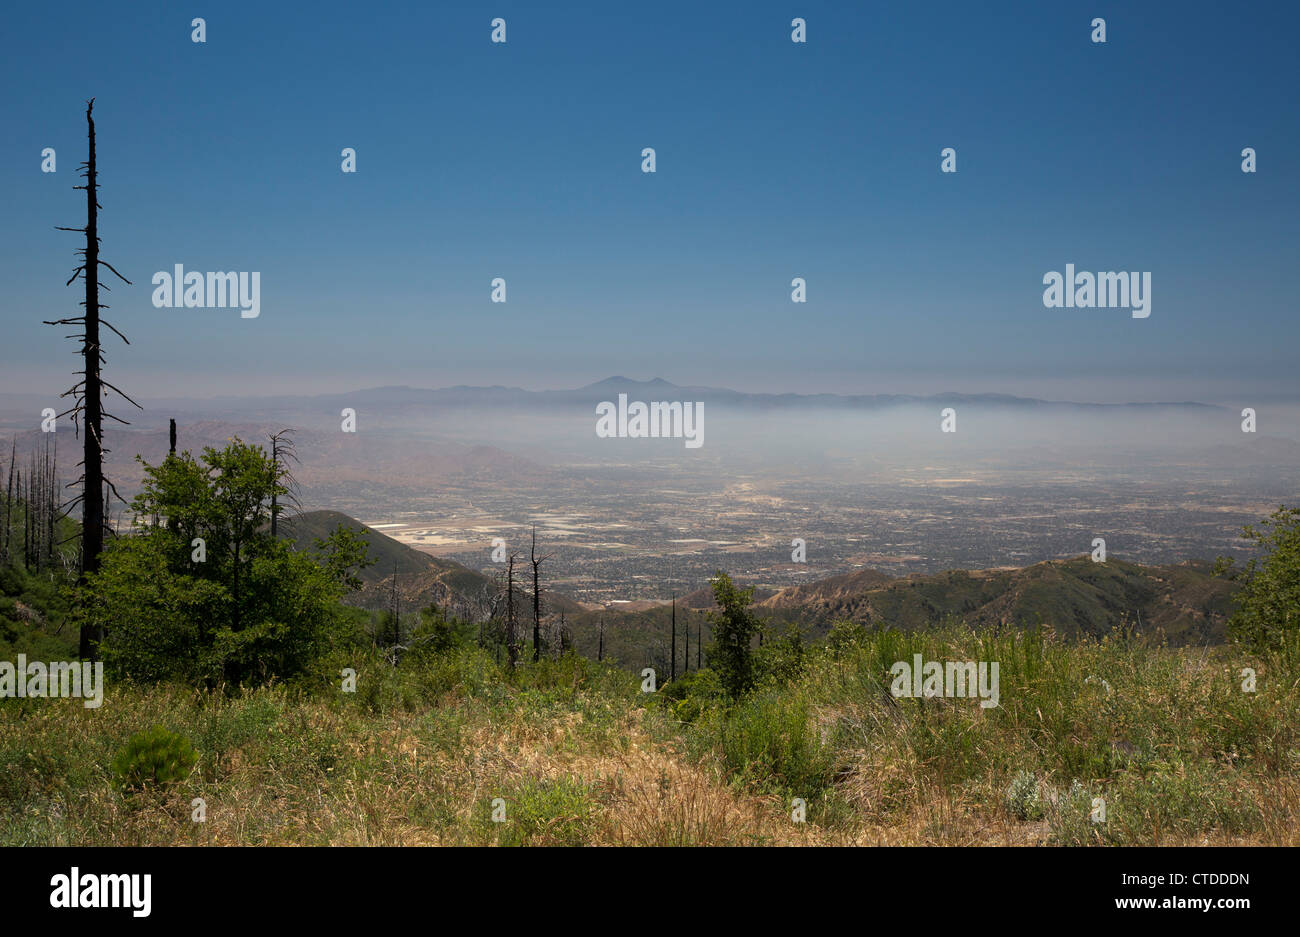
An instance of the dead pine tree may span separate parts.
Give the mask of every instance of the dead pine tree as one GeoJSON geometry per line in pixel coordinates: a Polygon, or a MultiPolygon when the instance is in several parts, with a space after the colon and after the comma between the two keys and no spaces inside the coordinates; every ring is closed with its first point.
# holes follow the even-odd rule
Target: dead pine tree
{"type": "Polygon", "coordinates": [[[540,578],[540,564],[550,558],[555,554],[548,554],[538,557],[536,550],[536,527],[534,523],[532,530],[532,538],[530,552],[530,558],[533,574],[533,636],[534,646],[533,659],[535,663],[539,661],[541,645],[540,638],[541,599],[540,578]]]}
{"type": "Polygon", "coordinates": [[[684,675],[689,674],[690,648],[689,621],[689,614],[684,625],[684,637],[685,641],[684,656],[684,675]]]}
{"type": "Polygon", "coordinates": [[[400,599],[397,587],[398,573],[398,569],[396,564],[394,564],[393,582],[391,596],[391,611],[393,627],[393,646],[400,644],[401,637],[400,622],[400,599]]]}
{"type": "Polygon", "coordinates": [[[507,579],[507,644],[508,660],[512,671],[516,666],[518,661],[520,646],[519,648],[514,595],[515,588],[514,569],[518,557],[517,553],[513,552],[508,556],[507,579]]]}
{"type": "Polygon", "coordinates": [[[40,470],[36,509],[40,528],[38,538],[37,569],[53,568],[56,545],[57,522],[59,515],[59,499],[57,493],[57,439],[51,440],[52,434],[46,434],[44,440],[44,446],[40,470]]]}
{"type": "Polygon", "coordinates": [[[598,640],[598,662],[603,662],[604,640],[604,624],[603,618],[599,621],[598,640]]]}
{"type": "Polygon", "coordinates": [[[294,429],[286,428],[268,436],[271,446],[272,463],[274,476],[272,490],[270,531],[272,538],[277,537],[278,517],[285,508],[279,504],[279,487],[283,480],[285,490],[285,499],[294,510],[302,511],[296,493],[296,482],[289,467],[290,462],[299,463],[293,438],[294,429]]]}
{"type": "Polygon", "coordinates": [[[12,526],[12,516],[14,501],[14,475],[16,459],[16,439],[11,444],[11,455],[9,465],[5,509],[5,528],[3,534],[3,543],[0,549],[0,560],[5,566],[11,562],[12,526]]]}
{"type": "Polygon", "coordinates": [[[677,643],[675,595],[674,591],[672,598],[671,627],[671,648],[670,681],[676,679],[676,665],[677,643]]]}
{"type": "Polygon", "coordinates": [[[23,565],[30,573],[31,536],[30,521],[31,517],[30,498],[30,479],[28,483],[28,490],[24,492],[22,474],[20,470],[18,480],[20,496],[24,506],[23,515],[23,565]]]}
{"type": "MultiPolygon", "coordinates": [[[[120,498],[112,484],[104,475],[103,464],[106,451],[103,441],[102,426],[104,417],[126,424],[123,420],[105,410],[103,397],[106,390],[111,390],[133,405],[139,407],[129,396],[102,378],[100,369],[105,362],[101,347],[100,326],[104,325],[129,345],[124,335],[100,316],[101,310],[109,307],[99,301],[99,267],[104,266],[125,283],[130,284],[114,267],[99,257],[97,163],[92,98],[87,102],[88,160],[79,167],[86,184],[73,188],[87,192],[87,220],[84,227],[61,227],[57,229],[85,234],[86,246],[77,252],[82,261],[65,285],[69,285],[80,275],[84,281],[83,315],[46,322],[51,325],[81,325],[81,333],[66,337],[81,339],[80,355],[83,361],[82,378],[61,396],[73,398],[73,406],[59,416],[70,415],[79,435],[84,429],[82,474],[70,487],[80,485],[82,492],[65,507],[70,511],[79,501],[82,506],[82,535],[79,583],[84,583],[86,575],[98,571],[107,527],[105,520],[105,488],[120,498]]],[[[94,659],[101,635],[92,635],[88,626],[82,625],[78,650],[82,659],[94,659]]]]}

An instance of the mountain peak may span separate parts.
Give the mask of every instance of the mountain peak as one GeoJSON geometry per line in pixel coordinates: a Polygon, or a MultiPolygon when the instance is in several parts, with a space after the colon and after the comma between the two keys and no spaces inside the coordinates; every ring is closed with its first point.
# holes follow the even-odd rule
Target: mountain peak
{"type": "Polygon", "coordinates": [[[644,388],[671,388],[677,386],[659,377],[646,381],[640,381],[628,378],[620,375],[616,375],[583,387],[582,390],[603,389],[620,387],[625,388],[631,387],[644,388]]]}

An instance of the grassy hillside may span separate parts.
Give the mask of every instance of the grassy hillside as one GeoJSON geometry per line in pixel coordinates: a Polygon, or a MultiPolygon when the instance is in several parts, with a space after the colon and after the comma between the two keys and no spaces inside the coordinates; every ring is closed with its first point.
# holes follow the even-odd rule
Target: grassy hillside
{"type": "MultiPolygon", "coordinates": [[[[1211,564],[1199,561],[1150,568],[1113,559],[1101,565],[1083,557],[1042,563],[1022,569],[962,571],[894,578],[870,568],[764,594],[756,590],[755,613],[780,633],[784,624],[797,623],[812,640],[823,636],[837,620],[892,627],[905,631],[929,630],[947,621],[961,621],[978,630],[1025,629],[1042,624],[1065,636],[1099,638],[1122,628],[1155,642],[1194,645],[1222,643],[1238,582],[1213,575],[1211,564]]],[[[670,644],[670,608],[666,605],[635,611],[608,610],[575,614],[569,618],[575,646],[583,655],[596,656],[599,622],[605,622],[605,657],[635,667],[654,665],[666,670],[670,644]]],[[[695,665],[696,634],[702,627],[705,643],[711,638],[706,612],[713,607],[709,590],[699,590],[678,603],[678,652],[685,655],[684,630],[691,628],[691,667],[695,665]]]]}
{"type": "Polygon", "coordinates": [[[1144,635],[1161,633],[1173,643],[1221,643],[1237,583],[1213,576],[1212,564],[1196,561],[1173,565],[1146,567],[1113,559],[1101,564],[1082,557],[1041,563],[1023,569],[959,571],[892,579],[870,570],[865,581],[860,573],[787,589],[758,604],[759,613],[823,628],[835,620],[884,623],[905,630],[915,630],[949,618],[958,618],[977,628],[1006,626],[1021,628],[1045,624],[1066,635],[1102,636],[1125,625],[1144,635]]]}
{"type": "Polygon", "coordinates": [[[33,660],[66,660],[75,658],[78,644],[78,631],[71,625],[66,623],[69,607],[66,593],[67,577],[60,571],[27,572],[20,566],[0,566],[0,660],[14,661],[20,652],[33,660]]]}
{"type": "MultiPolygon", "coordinates": [[[[357,532],[366,543],[369,558],[377,562],[359,573],[365,586],[348,601],[365,608],[386,608],[390,605],[396,576],[396,591],[404,608],[412,610],[434,604],[444,608],[462,609],[466,614],[480,614],[500,587],[493,579],[458,563],[422,552],[363,525],[347,515],[336,511],[319,510],[305,512],[280,521],[280,534],[299,548],[314,552],[314,539],[325,537],[340,524],[357,532]]],[[[568,597],[544,590],[547,607],[551,612],[575,613],[582,610],[582,606],[568,597]]],[[[530,592],[520,592],[523,602],[531,601],[530,592]]]]}
{"type": "Polygon", "coordinates": [[[5,844],[809,844],[1300,844],[1300,671],[1295,657],[1243,658],[1226,646],[1205,651],[1157,648],[1110,639],[1073,644],[1038,633],[992,637],[950,628],[940,633],[877,632],[840,647],[815,649],[787,677],[765,681],[752,696],[731,708],[718,701],[707,674],[642,694],[635,676],[573,657],[507,672],[476,647],[463,647],[390,665],[373,655],[349,660],[359,674],[356,693],[340,693],[335,660],[312,680],[231,695],[180,687],[110,684],[102,708],[88,711],[76,700],[0,700],[0,843],[5,844]],[[931,659],[998,660],[1002,666],[1000,706],[983,710],[971,699],[894,699],[888,691],[890,663],[916,653],[931,659]],[[128,794],[110,764],[132,734],[157,724],[190,739],[199,759],[179,782],[128,794]],[[1259,673],[1256,692],[1243,692],[1239,673],[1247,665],[1259,673]],[[192,801],[206,801],[207,822],[191,822],[192,801]],[[806,823],[793,822],[793,798],[806,802],[806,823]],[[1092,822],[1096,797],[1105,800],[1106,821],[1092,822]],[[504,803],[504,822],[491,820],[495,799],[504,803]]]}
{"type": "MultiPolygon", "coordinates": [[[[371,645],[343,642],[301,674],[266,688],[141,685],[109,678],[101,708],[87,709],[79,699],[0,698],[0,845],[239,844],[779,844],[1300,844],[1300,645],[1252,655],[1233,645],[1171,647],[1119,629],[1095,638],[1090,630],[1131,608],[1149,609],[1143,625],[1214,612],[1227,593],[1198,563],[1150,569],[1084,561],[876,582],[857,574],[804,588],[838,612],[950,617],[923,628],[838,628],[831,642],[808,646],[771,641],[757,652],[758,687],[736,703],[723,700],[717,676],[707,669],[668,683],[663,663],[669,608],[607,618],[606,652],[624,666],[571,656],[508,668],[468,633],[447,632],[444,644],[417,645],[395,662],[371,645]],[[998,662],[998,706],[985,709],[971,698],[895,698],[890,666],[918,654],[926,660],[998,662]],[[198,756],[170,779],[133,791],[114,764],[132,737],[157,725],[184,737],[198,756]],[[988,611],[1050,618],[1051,628],[993,628],[978,616],[988,611]],[[654,692],[643,692],[639,674],[649,634],[659,680],[654,692]],[[344,692],[339,675],[355,669],[356,692],[344,692]],[[206,822],[192,822],[194,798],[206,803],[206,822]]],[[[67,598],[55,573],[37,574],[0,571],[0,658],[69,659],[76,638],[64,624],[67,598]]],[[[573,621],[579,651],[594,653],[594,621],[573,621]]],[[[789,591],[760,603],[760,613],[802,608],[789,591]]],[[[702,610],[678,609],[679,628],[692,624],[692,660],[702,610]]],[[[455,572],[432,561],[409,577],[455,572]]],[[[321,535],[337,520],[316,517],[321,535]]]]}
{"type": "Polygon", "coordinates": [[[317,538],[325,539],[339,524],[357,532],[367,546],[368,557],[376,563],[359,573],[360,577],[367,583],[376,583],[393,574],[417,575],[432,570],[441,573],[456,571],[473,572],[458,564],[437,558],[412,548],[366,526],[347,515],[336,511],[316,510],[284,517],[279,521],[279,533],[282,538],[293,542],[297,548],[314,552],[313,542],[317,538]]]}

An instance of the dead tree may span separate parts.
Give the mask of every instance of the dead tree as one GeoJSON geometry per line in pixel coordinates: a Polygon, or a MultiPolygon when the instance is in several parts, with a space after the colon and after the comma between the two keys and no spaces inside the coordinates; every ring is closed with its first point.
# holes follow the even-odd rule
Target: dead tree
{"type": "Polygon", "coordinates": [[[398,569],[395,562],[394,567],[392,588],[391,595],[391,612],[394,632],[393,641],[394,646],[399,645],[401,640],[400,617],[400,596],[397,588],[398,582],[398,569]]]}
{"type": "Polygon", "coordinates": [[[507,648],[509,665],[512,670],[516,667],[519,655],[519,648],[514,597],[514,567],[519,555],[513,551],[508,558],[507,581],[507,648]]]}
{"type": "Polygon", "coordinates": [[[684,675],[689,673],[690,648],[689,631],[689,616],[688,614],[684,627],[684,637],[685,641],[684,658],[684,675]]]}
{"type": "Polygon", "coordinates": [[[30,520],[30,477],[27,491],[23,493],[23,481],[21,472],[19,472],[19,486],[20,496],[24,503],[23,518],[23,566],[30,572],[31,539],[30,520]]]}
{"type": "MultiPolygon", "coordinates": [[[[86,185],[73,187],[87,193],[87,221],[84,227],[57,229],[82,233],[86,239],[86,246],[77,252],[82,261],[65,285],[69,285],[80,275],[85,282],[84,315],[46,322],[51,325],[81,325],[82,332],[67,337],[80,338],[83,363],[82,378],[61,396],[73,398],[73,406],[59,416],[70,415],[79,435],[84,427],[82,476],[69,486],[81,485],[81,493],[65,507],[69,510],[79,502],[82,506],[81,584],[89,573],[98,572],[105,533],[105,487],[115,496],[121,498],[102,470],[106,450],[101,426],[105,417],[126,424],[123,420],[105,410],[103,396],[107,388],[138,408],[131,398],[101,377],[101,367],[104,363],[100,335],[101,323],[129,344],[123,334],[100,316],[101,310],[109,307],[99,301],[99,267],[103,265],[125,283],[130,284],[113,266],[99,257],[97,171],[93,98],[87,101],[88,159],[80,168],[86,185]]],[[[80,656],[84,659],[94,659],[102,635],[91,635],[89,627],[83,624],[80,636],[80,656]]]]}
{"type": "Polygon", "coordinates": [[[672,598],[671,627],[671,646],[670,681],[676,679],[676,663],[677,645],[676,622],[675,591],[672,598]]]}
{"type": "Polygon", "coordinates": [[[604,640],[604,627],[603,618],[599,621],[598,642],[598,662],[603,662],[604,640]]]}
{"type": "Polygon", "coordinates": [[[537,663],[540,659],[540,620],[541,614],[540,565],[555,554],[547,554],[538,558],[536,551],[536,527],[534,523],[532,530],[532,540],[530,550],[530,560],[533,572],[533,635],[534,647],[533,660],[537,663]]]}
{"type": "Polygon", "coordinates": [[[12,513],[14,501],[14,475],[16,459],[16,438],[11,444],[11,456],[9,465],[5,513],[5,529],[3,533],[3,542],[0,554],[5,565],[11,561],[12,513]]]}
{"type": "Polygon", "coordinates": [[[290,506],[300,512],[301,507],[296,494],[296,482],[288,466],[288,462],[299,463],[292,434],[297,431],[291,428],[286,428],[268,436],[271,446],[272,463],[274,476],[272,486],[270,531],[272,538],[276,538],[278,516],[284,509],[279,505],[278,490],[281,480],[285,481],[285,496],[290,506]]]}
{"type": "Polygon", "coordinates": [[[557,641],[558,653],[557,657],[561,657],[571,649],[572,643],[571,634],[567,626],[565,619],[565,613],[561,611],[557,635],[557,641]]]}

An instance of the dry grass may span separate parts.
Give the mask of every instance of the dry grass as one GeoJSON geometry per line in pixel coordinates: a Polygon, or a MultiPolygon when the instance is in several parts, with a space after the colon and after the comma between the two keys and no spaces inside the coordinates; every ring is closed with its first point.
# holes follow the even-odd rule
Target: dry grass
{"type": "MultiPolygon", "coordinates": [[[[176,687],[110,686],[102,708],[88,711],[76,700],[0,700],[0,843],[70,845],[1025,845],[1108,843],[1170,845],[1300,845],[1300,710],[1296,676],[1277,661],[1258,661],[1260,690],[1247,696],[1233,690],[1240,663],[1226,649],[1212,653],[1046,645],[1030,654],[1023,648],[992,649],[1004,662],[1001,707],[988,711],[963,700],[892,700],[873,683],[881,660],[908,658],[911,647],[868,648],[837,657],[814,657],[802,676],[729,710],[704,700],[688,723],[679,723],[672,700],[641,695],[634,677],[586,663],[541,664],[510,681],[470,653],[429,684],[402,672],[375,671],[383,685],[367,696],[269,687],[233,696],[176,687]],[[130,736],[157,724],[193,741],[200,759],[187,780],[167,790],[127,795],[109,765],[130,736]],[[1046,815],[1020,820],[1006,804],[1009,777],[1027,771],[1043,791],[1046,815]],[[1106,825],[1091,824],[1065,791],[1078,778],[1083,801],[1100,792],[1111,809],[1106,825]],[[808,823],[792,822],[792,798],[806,799],[808,823]],[[193,798],[206,801],[206,822],[191,820],[193,798]],[[504,802],[505,823],[491,820],[496,799],[504,802]]],[[[980,656],[978,647],[925,647],[926,658],[980,656]]]]}

